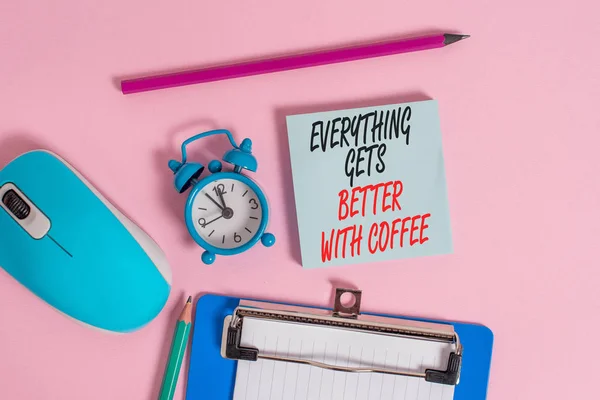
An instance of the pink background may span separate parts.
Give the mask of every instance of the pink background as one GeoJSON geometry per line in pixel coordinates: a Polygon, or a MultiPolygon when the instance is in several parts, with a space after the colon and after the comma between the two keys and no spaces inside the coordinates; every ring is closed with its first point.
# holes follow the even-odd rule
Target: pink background
{"type": "MultiPolygon", "coordinates": [[[[62,154],[159,242],[174,270],[173,293],[164,311],[144,330],[121,336],[100,333],[81,327],[56,313],[0,270],[0,397],[4,399],[153,399],[158,391],[174,323],[185,295],[215,292],[329,306],[334,284],[352,285],[363,289],[363,310],[481,322],[496,333],[488,399],[493,400],[590,398],[597,390],[599,313],[597,243],[599,236],[600,165],[598,132],[600,119],[596,106],[600,97],[597,2],[518,1],[514,0],[404,1],[310,0],[298,1],[179,1],[1,0],[0,7],[0,166],[22,151],[41,146],[62,154]],[[316,270],[302,270],[297,261],[299,256],[284,116],[290,112],[435,98],[440,106],[455,251],[452,255],[316,270]],[[180,142],[194,133],[217,127],[230,128],[236,137],[252,136],[259,163],[258,180],[267,190],[273,209],[271,229],[277,236],[276,248],[258,248],[235,258],[222,258],[211,268],[200,263],[201,250],[189,240],[182,221],[184,197],[175,194],[166,161],[177,156],[180,142]],[[438,50],[154,92],[123,96],[115,83],[123,77],[398,36],[444,31],[473,34],[469,40],[438,50]]],[[[226,141],[216,138],[207,149],[192,147],[191,156],[206,162],[226,149],[226,141]]],[[[175,397],[183,400],[187,370],[186,359],[175,397]]]]}

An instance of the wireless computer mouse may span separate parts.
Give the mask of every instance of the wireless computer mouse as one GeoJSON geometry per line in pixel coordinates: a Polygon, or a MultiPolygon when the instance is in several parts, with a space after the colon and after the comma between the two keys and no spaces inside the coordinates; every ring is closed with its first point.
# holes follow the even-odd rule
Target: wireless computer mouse
{"type": "Polygon", "coordinates": [[[0,266],[25,287],[62,313],[90,326],[113,332],[130,332],[145,326],[161,311],[169,296],[171,284],[171,272],[163,252],[153,240],[105,199],[83,176],[59,156],[44,150],[36,150],[19,156],[0,170],[0,266]]]}

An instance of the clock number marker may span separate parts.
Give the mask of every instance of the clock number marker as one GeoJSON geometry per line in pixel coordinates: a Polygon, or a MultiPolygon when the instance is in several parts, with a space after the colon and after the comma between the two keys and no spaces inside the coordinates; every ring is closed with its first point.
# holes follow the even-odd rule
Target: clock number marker
{"type": "Polygon", "coordinates": [[[209,235],[207,236],[209,237],[213,234],[215,230],[213,229],[209,235]]]}
{"type": "Polygon", "coordinates": [[[248,217],[251,219],[253,219],[257,220],[259,218],[252,216],[248,217]]]}
{"type": "Polygon", "coordinates": [[[258,208],[259,207],[257,202],[256,199],[252,198],[249,200],[249,204],[252,204],[251,209],[253,209],[253,210],[258,208]]]}
{"type": "Polygon", "coordinates": [[[232,193],[234,190],[234,185],[232,182],[231,191],[232,193]]]}
{"type": "Polygon", "coordinates": [[[225,235],[223,235],[222,238],[222,243],[224,243],[225,239],[225,235]]]}
{"type": "Polygon", "coordinates": [[[228,193],[225,190],[225,185],[221,183],[220,183],[216,185],[211,189],[220,197],[220,195],[228,193]]]}
{"type": "Polygon", "coordinates": [[[200,210],[206,211],[207,209],[203,207],[198,207],[199,211],[200,210]]]}
{"type": "Polygon", "coordinates": [[[250,230],[246,227],[245,226],[245,230],[250,233],[252,233],[251,230],[250,230]]]}
{"type": "Polygon", "coordinates": [[[234,233],[234,241],[237,243],[241,242],[242,238],[241,236],[236,233],[238,232],[234,233]]]}
{"type": "Polygon", "coordinates": [[[243,193],[242,197],[243,197],[247,194],[248,190],[247,190],[243,193]]]}

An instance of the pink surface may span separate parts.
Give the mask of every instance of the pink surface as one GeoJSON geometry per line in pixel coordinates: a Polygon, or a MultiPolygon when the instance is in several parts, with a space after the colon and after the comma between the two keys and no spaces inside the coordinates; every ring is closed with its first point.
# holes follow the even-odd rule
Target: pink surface
{"type": "MultiPolygon", "coordinates": [[[[599,272],[596,245],[599,233],[600,168],[597,103],[600,96],[597,2],[499,1],[468,0],[419,2],[334,0],[218,2],[121,0],[108,2],[61,0],[52,2],[3,0],[0,9],[0,165],[22,151],[41,146],[61,153],[160,243],[175,270],[173,294],[164,311],[144,330],[120,337],[85,329],[56,313],[0,271],[0,399],[153,399],[158,391],[174,323],[186,294],[214,292],[329,305],[332,285],[341,283],[363,288],[363,309],[485,323],[496,333],[489,392],[489,400],[592,398],[597,391],[598,351],[596,330],[600,327],[599,272]],[[440,104],[455,251],[453,255],[307,271],[300,267],[284,116],[292,112],[435,97],[440,104]],[[183,197],[175,194],[166,161],[178,155],[179,143],[191,134],[215,127],[231,128],[236,137],[251,136],[259,163],[258,179],[268,192],[273,210],[271,229],[279,238],[275,248],[258,247],[249,253],[205,267],[200,261],[201,250],[189,240],[182,221],[183,197]],[[119,78],[369,40],[445,30],[471,34],[472,38],[444,49],[125,96],[118,89],[119,78]]],[[[226,148],[226,142],[215,138],[207,151],[219,157],[226,148]]],[[[182,371],[176,399],[183,399],[187,365],[182,371]]],[[[189,157],[209,158],[200,148],[193,147],[189,157]]]]}

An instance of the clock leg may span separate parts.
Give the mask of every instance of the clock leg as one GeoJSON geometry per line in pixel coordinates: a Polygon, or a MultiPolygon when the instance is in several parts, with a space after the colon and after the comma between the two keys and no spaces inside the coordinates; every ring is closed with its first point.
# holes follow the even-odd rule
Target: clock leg
{"type": "Polygon", "coordinates": [[[215,254],[208,251],[204,251],[202,254],[201,258],[204,263],[208,265],[212,264],[215,260],[216,256],[215,254]]]}
{"type": "Polygon", "coordinates": [[[275,237],[273,234],[269,233],[266,233],[262,235],[261,240],[262,244],[266,247],[270,247],[274,245],[275,241],[275,237]]]}

